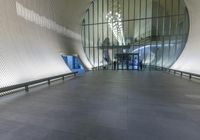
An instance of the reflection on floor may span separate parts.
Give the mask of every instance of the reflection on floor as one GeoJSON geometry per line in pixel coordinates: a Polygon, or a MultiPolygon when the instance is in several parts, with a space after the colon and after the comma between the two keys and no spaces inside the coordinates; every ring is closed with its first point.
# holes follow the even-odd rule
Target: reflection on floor
{"type": "Polygon", "coordinates": [[[101,71],[99,72],[89,72],[84,75],[57,85],[53,85],[49,88],[33,91],[20,97],[11,100],[4,101],[6,97],[0,98],[0,139],[3,140],[200,140],[200,88],[199,84],[185,80],[163,73],[158,72],[118,71],[101,71]]]}

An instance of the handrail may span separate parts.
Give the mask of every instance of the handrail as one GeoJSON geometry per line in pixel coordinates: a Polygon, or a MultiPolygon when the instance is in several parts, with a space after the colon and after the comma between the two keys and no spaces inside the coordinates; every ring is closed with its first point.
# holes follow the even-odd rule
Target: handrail
{"type": "Polygon", "coordinates": [[[101,66],[93,67],[92,70],[95,71],[100,70],[104,70],[105,65],[104,67],[103,65],[101,66]]]}
{"type": "Polygon", "coordinates": [[[163,71],[170,72],[168,73],[173,73],[175,75],[179,74],[181,77],[186,76],[190,77],[188,78],[190,79],[195,78],[196,79],[200,79],[200,75],[198,74],[187,72],[179,70],[177,70],[169,68],[162,67],[156,66],[157,71],[159,69],[163,71]]]}
{"type": "Polygon", "coordinates": [[[29,90],[29,86],[40,83],[44,82],[48,82],[48,85],[50,85],[51,81],[52,80],[60,78],[62,78],[64,81],[65,77],[65,76],[69,76],[72,75],[77,76],[75,75],[79,72],[70,72],[72,73],[63,74],[59,75],[46,78],[44,78],[37,80],[31,81],[24,83],[19,84],[6,87],[0,88],[0,93],[9,91],[18,89],[23,88],[25,88],[25,91],[28,92],[29,90]]]}

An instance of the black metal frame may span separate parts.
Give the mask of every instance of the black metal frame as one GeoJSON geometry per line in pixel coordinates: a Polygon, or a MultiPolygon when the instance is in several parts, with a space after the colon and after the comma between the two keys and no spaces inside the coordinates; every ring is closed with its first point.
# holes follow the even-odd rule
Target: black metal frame
{"type": "MultiPolygon", "coordinates": [[[[125,25],[123,24],[127,24],[129,29],[130,27],[136,28],[136,24],[138,24],[139,32],[139,41],[131,45],[134,49],[140,46],[144,46],[144,53],[140,52],[144,57],[144,65],[148,62],[146,57],[145,57],[148,51],[145,47],[145,45],[150,45],[150,51],[155,51],[155,63],[151,54],[150,57],[150,61],[148,65],[152,66],[170,67],[180,55],[185,45],[189,31],[184,30],[184,32],[179,33],[178,31],[174,30],[175,24],[179,23],[180,19],[184,17],[185,23],[183,24],[189,24],[187,16],[188,14],[186,7],[186,11],[181,11],[180,8],[181,5],[180,2],[182,0],[151,0],[158,3],[158,6],[154,5],[154,15],[152,6],[152,16],[148,16],[148,9],[147,0],[143,0],[143,4],[141,0],[127,0],[126,1],[126,6],[128,3],[128,14],[127,12],[128,19],[123,17],[125,17],[125,0],[119,1],[121,0],[93,0],[91,4],[86,13],[85,21],[86,19],[89,22],[83,22],[82,26],[84,41],[84,49],[89,60],[92,63],[96,62],[98,68],[101,69],[100,62],[102,58],[101,58],[100,54],[106,50],[110,49],[112,52],[112,60],[114,60],[114,53],[127,48],[122,48],[123,46],[119,46],[119,44],[114,44],[114,38],[113,33],[108,31],[108,24],[117,24],[118,22],[113,21],[109,22],[104,20],[105,17],[104,12],[108,13],[109,9],[113,14],[116,10],[119,14],[119,3],[122,7],[122,18],[120,22],[122,22],[123,30],[125,25]],[[151,35],[147,35],[147,24],[149,20],[152,20],[155,24],[156,31],[155,36],[151,35]],[[112,41],[109,46],[106,46],[102,48],[100,44],[101,39],[102,43],[106,36],[109,36],[112,41]],[[160,14],[160,9],[162,9],[161,4],[160,6],[161,1],[164,3],[164,13],[160,14]],[[131,11],[130,1],[131,1],[133,5],[132,9],[134,10],[133,17],[130,17],[131,11]],[[177,12],[174,12],[173,3],[178,3],[177,9],[177,12]],[[141,33],[143,27],[146,33],[143,36],[141,33]],[[167,5],[171,7],[168,14],[167,12],[167,5]],[[171,45],[175,39],[174,47],[172,49],[171,45]],[[183,47],[178,50],[178,43],[183,47]],[[98,29],[96,34],[94,31],[95,26],[98,29]],[[116,9],[112,8],[114,7],[114,2],[116,2],[117,6],[115,6],[116,9]],[[170,54],[173,50],[177,55],[170,54]],[[136,1],[138,2],[139,6],[137,9],[136,5],[136,1]],[[158,30],[160,27],[162,31],[160,34],[158,30]],[[141,37],[145,37],[146,40],[141,40],[141,37]],[[168,64],[164,63],[164,59],[167,60],[168,64]],[[97,33],[97,35],[96,43],[94,39],[97,33]],[[145,10],[144,15],[142,15],[142,10],[145,10]],[[96,11],[97,17],[93,17],[96,11]],[[99,58],[95,58],[95,54],[97,54],[99,58]],[[158,48],[158,45],[161,45],[161,49],[158,48]],[[89,42],[86,45],[86,39],[89,42]],[[172,55],[174,58],[174,60],[171,59],[172,55]],[[180,42],[178,42],[178,39],[182,40],[180,42]],[[152,48],[156,45],[156,49],[152,48]],[[97,5],[95,10],[94,5],[97,5]],[[89,17],[91,13],[93,16],[89,17]],[[137,12],[139,12],[137,16],[136,15],[137,12]],[[150,42],[147,42],[149,38],[150,42]],[[160,58],[161,61],[159,61],[159,56],[160,58]],[[105,32],[107,28],[107,33],[105,32]],[[169,45],[166,47],[164,46],[169,45]],[[93,39],[93,41],[90,40],[93,39]],[[93,55],[90,54],[93,53],[93,55]],[[90,57],[93,56],[93,58],[90,57]]],[[[135,37],[136,32],[133,28],[133,36],[130,37],[135,37]]],[[[110,66],[108,69],[113,69],[113,63],[111,68],[110,66]]],[[[103,62],[103,66],[107,67],[105,63],[103,62]]],[[[130,33],[128,28],[128,30],[128,36],[130,33]]],[[[131,44],[125,45],[125,46],[129,46],[131,44]]],[[[141,49],[138,51],[142,51],[141,49]]]]}
{"type": "MultiPolygon", "coordinates": [[[[34,85],[45,82],[47,82],[49,86],[51,84],[51,80],[56,80],[54,79],[62,78],[62,80],[65,80],[65,77],[68,76],[77,76],[75,75],[79,72],[72,72],[70,73],[64,74],[50,77],[41,79],[28,82],[19,84],[6,87],[0,88],[0,93],[5,92],[6,92],[19,89],[22,88],[24,88],[27,93],[29,90],[29,86],[34,85]]],[[[2,94],[1,96],[3,96],[2,94]]]]}
{"type": "Polygon", "coordinates": [[[194,78],[195,79],[196,79],[200,80],[200,75],[198,74],[187,72],[179,70],[171,69],[172,68],[158,67],[153,67],[157,70],[164,71],[164,72],[168,72],[170,74],[177,75],[183,77],[188,77],[190,80],[194,78]]]}

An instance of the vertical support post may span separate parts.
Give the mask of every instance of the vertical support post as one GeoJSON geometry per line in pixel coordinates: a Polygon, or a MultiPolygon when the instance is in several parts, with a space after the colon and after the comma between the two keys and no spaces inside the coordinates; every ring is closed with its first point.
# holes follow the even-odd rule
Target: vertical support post
{"type": "Polygon", "coordinates": [[[27,84],[25,87],[25,91],[28,92],[29,92],[29,88],[27,84]]]}
{"type": "Polygon", "coordinates": [[[52,84],[51,83],[50,78],[48,81],[48,85],[52,84]]]}
{"type": "Polygon", "coordinates": [[[102,20],[101,18],[102,22],[102,25],[101,23],[102,27],[102,36],[101,34],[102,42],[102,50],[103,64],[103,70],[105,70],[105,60],[104,56],[105,52],[105,44],[103,44],[104,40],[104,15],[103,17],[104,13],[104,0],[102,0],[101,3],[102,5],[101,10],[102,20]]]}
{"type": "MultiPolygon", "coordinates": [[[[112,32],[111,31],[112,43],[112,60],[116,59],[115,58],[114,53],[115,53],[114,48],[114,42],[113,44],[114,40],[114,37],[112,32]]],[[[112,14],[113,16],[114,10],[114,0],[110,1],[113,2],[111,4],[111,8],[112,14]]],[[[111,22],[111,23],[113,27],[113,18],[111,22]]],[[[114,66],[112,64],[112,70],[114,70],[114,66]]],[[[117,68],[115,69],[118,69],[118,65],[117,63],[117,68]]],[[[114,60],[117,61],[119,60],[114,60]]],[[[116,49],[115,48],[115,50],[116,50],[116,49]]]]}
{"type": "Polygon", "coordinates": [[[88,58],[89,56],[89,60],[91,63],[91,56],[90,58],[91,53],[90,50],[91,50],[90,37],[90,25],[91,27],[90,18],[90,10],[88,9],[87,13],[88,11],[88,44],[89,54],[88,58]]]}
{"type": "MultiPolygon", "coordinates": [[[[148,13],[147,8],[148,4],[147,6],[147,0],[144,2],[146,2],[145,5],[145,40],[147,39],[147,24],[148,20],[147,17],[148,13]]],[[[146,62],[146,45],[148,45],[148,41],[144,41],[146,42],[144,44],[144,49],[143,60],[144,58],[143,63],[145,66],[146,62]]],[[[145,68],[146,70],[146,65],[145,68]]]]}
{"type": "Polygon", "coordinates": [[[100,49],[100,45],[99,47],[100,43],[100,38],[99,31],[100,33],[99,25],[100,27],[99,20],[100,15],[99,12],[99,0],[96,1],[97,5],[97,24],[98,22],[97,27],[97,48],[98,62],[98,70],[102,69],[100,67],[100,57],[99,59],[100,55],[99,56],[100,49]]]}
{"type": "Polygon", "coordinates": [[[95,31],[94,32],[95,28],[95,23],[94,25],[95,19],[95,14],[94,16],[95,13],[94,12],[95,8],[94,10],[95,6],[94,1],[93,2],[93,6],[92,4],[93,10],[93,14],[92,12],[93,16],[92,14],[93,19],[92,23],[93,21],[92,25],[93,23],[93,65],[95,65],[95,60],[96,62],[95,57],[95,48],[96,50],[95,45],[95,35],[94,37],[95,31]]]}
{"type": "Polygon", "coordinates": [[[192,74],[189,74],[189,79],[192,79],[192,74]]]}
{"type": "MultiPolygon", "coordinates": [[[[109,43],[107,45],[108,59],[110,60],[110,54],[109,56],[110,47],[110,43],[109,30],[109,22],[108,24],[106,19],[107,29],[107,36],[109,39],[109,43]]],[[[109,0],[106,1],[107,5],[107,13],[109,13],[109,0]]],[[[110,69],[110,65],[110,61],[107,62],[109,62],[108,64],[108,68],[106,69],[110,69]]],[[[112,59],[111,61],[111,66],[112,64],[112,59]]]]}

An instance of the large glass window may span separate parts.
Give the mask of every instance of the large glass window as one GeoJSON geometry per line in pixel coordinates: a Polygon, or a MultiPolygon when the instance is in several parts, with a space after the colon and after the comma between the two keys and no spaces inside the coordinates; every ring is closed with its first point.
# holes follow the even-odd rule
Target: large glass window
{"type": "Polygon", "coordinates": [[[189,21],[187,9],[185,5],[184,0],[94,0],[91,4],[86,13],[82,23],[82,30],[83,44],[85,52],[89,60],[94,67],[99,67],[103,66],[108,69],[113,69],[114,61],[117,61],[117,56],[128,56],[132,54],[139,54],[139,61],[140,61],[147,66],[152,66],[169,67],[175,62],[182,52],[185,46],[187,40],[189,29],[189,21]],[[121,55],[126,54],[128,55],[121,55]]]}

